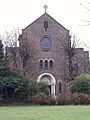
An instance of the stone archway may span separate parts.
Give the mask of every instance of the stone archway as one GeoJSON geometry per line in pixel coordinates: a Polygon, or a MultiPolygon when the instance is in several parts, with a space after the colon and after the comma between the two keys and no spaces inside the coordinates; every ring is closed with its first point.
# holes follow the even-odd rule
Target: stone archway
{"type": "Polygon", "coordinates": [[[50,87],[51,91],[50,89],[51,92],[51,95],[55,95],[56,91],[55,86],[56,88],[56,81],[54,77],[54,76],[49,73],[44,73],[42,74],[38,77],[37,82],[43,81],[41,82],[47,82],[50,87]]]}

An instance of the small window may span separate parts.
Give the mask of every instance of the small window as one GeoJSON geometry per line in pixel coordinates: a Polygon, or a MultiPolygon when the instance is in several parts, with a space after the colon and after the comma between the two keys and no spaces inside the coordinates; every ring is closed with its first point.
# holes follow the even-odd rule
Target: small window
{"type": "Polygon", "coordinates": [[[43,68],[43,60],[40,60],[39,63],[39,67],[42,68],[43,68]]]}
{"type": "Polygon", "coordinates": [[[75,63],[74,67],[75,65],[75,75],[79,74],[78,73],[78,63],[75,63]]]}
{"type": "Polygon", "coordinates": [[[59,85],[59,93],[63,92],[62,91],[62,84],[60,80],[59,85]]]}
{"type": "Polygon", "coordinates": [[[44,68],[47,69],[48,69],[48,60],[45,60],[44,63],[44,68]]]}
{"type": "Polygon", "coordinates": [[[45,20],[44,25],[45,31],[47,31],[48,26],[48,22],[46,21],[45,20]]]}
{"type": "Polygon", "coordinates": [[[50,68],[53,68],[53,60],[50,60],[49,64],[50,68]]]}

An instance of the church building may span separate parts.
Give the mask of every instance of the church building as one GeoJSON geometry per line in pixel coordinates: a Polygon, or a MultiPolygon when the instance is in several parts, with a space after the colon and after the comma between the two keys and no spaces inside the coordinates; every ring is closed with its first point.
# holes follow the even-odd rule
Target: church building
{"type": "MultiPolygon", "coordinates": [[[[17,60],[15,64],[15,62],[13,62],[13,58],[10,59],[10,63],[9,64],[12,70],[14,70],[18,68],[18,71],[22,74],[29,80],[34,80],[38,82],[47,82],[47,85],[48,83],[50,89],[51,95],[55,95],[59,93],[63,94],[64,95],[68,95],[69,93],[68,80],[69,82],[69,57],[65,48],[65,46],[71,47],[71,37],[68,30],[49,15],[46,11],[47,6],[44,6],[45,10],[45,13],[29,25],[26,28],[22,29],[22,34],[19,35],[19,47],[15,49],[17,51],[17,55],[16,56],[17,60]]],[[[75,52],[75,54],[72,58],[72,65],[73,63],[72,73],[75,76],[82,74],[87,74],[89,70],[89,52],[84,50],[83,48],[74,48],[75,52]]],[[[12,55],[10,53],[9,48],[8,50],[9,52],[7,53],[10,58],[12,55]]]]}

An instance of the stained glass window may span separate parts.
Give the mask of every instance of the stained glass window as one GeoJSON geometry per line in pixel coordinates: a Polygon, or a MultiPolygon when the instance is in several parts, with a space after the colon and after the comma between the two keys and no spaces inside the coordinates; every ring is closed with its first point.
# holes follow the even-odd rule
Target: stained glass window
{"type": "Polygon", "coordinates": [[[43,68],[43,60],[40,60],[39,63],[39,67],[42,68],[43,68]]]}
{"type": "Polygon", "coordinates": [[[47,69],[48,69],[48,60],[45,60],[44,63],[44,68],[47,69]]]}
{"type": "Polygon", "coordinates": [[[49,63],[49,67],[52,68],[53,68],[53,60],[50,60],[49,63]]]}
{"type": "Polygon", "coordinates": [[[47,49],[49,49],[50,48],[52,44],[50,39],[48,37],[44,37],[41,41],[41,44],[42,48],[47,49]]]}

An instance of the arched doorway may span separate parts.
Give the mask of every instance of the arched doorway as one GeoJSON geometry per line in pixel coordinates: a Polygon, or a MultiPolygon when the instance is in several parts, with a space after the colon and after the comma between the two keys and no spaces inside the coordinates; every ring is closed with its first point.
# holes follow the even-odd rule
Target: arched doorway
{"type": "Polygon", "coordinates": [[[56,91],[55,92],[56,88],[55,90],[56,82],[56,81],[54,77],[54,76],[48,73],[43,73],[45,74],[41,74],[38,78],[37,82],[41,82],[39,81],[43,82],[47,82],[49,86],[51,94],[51,95],[55,95],[56,91]]]}

